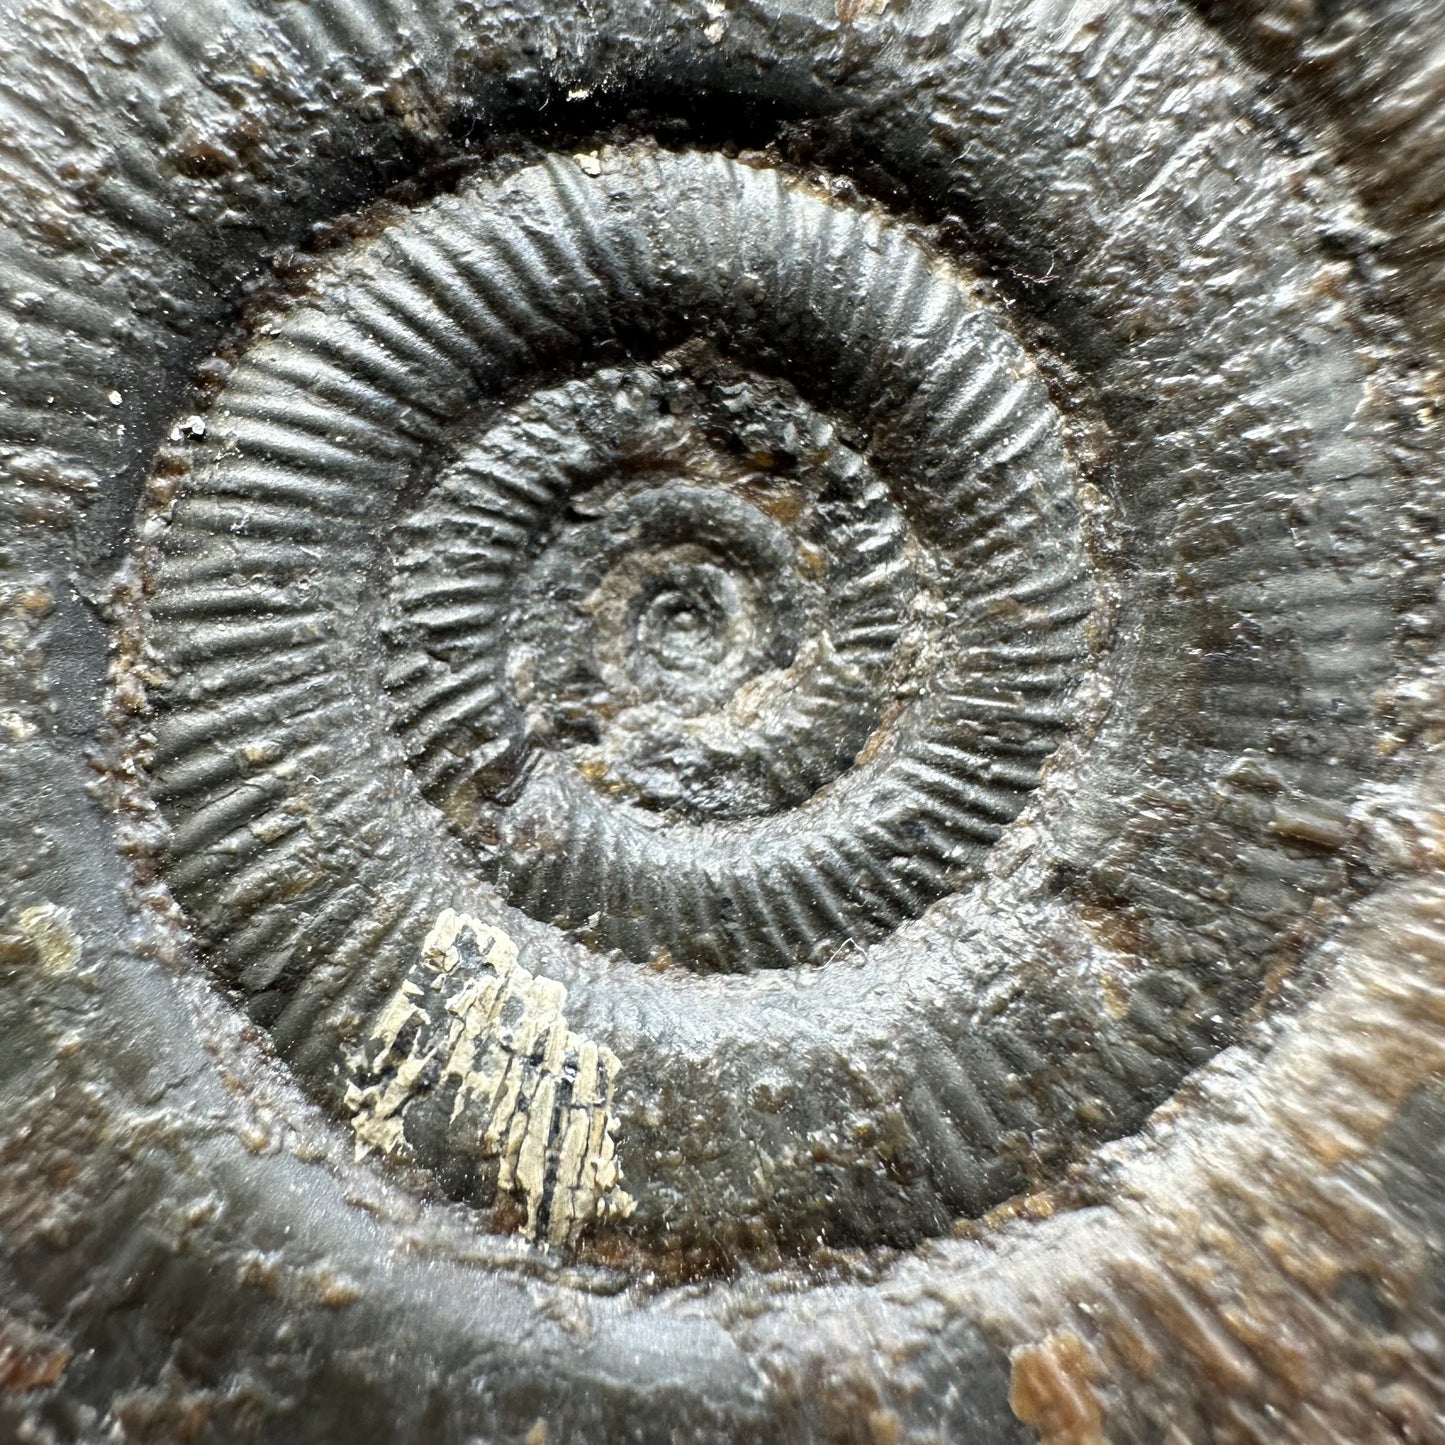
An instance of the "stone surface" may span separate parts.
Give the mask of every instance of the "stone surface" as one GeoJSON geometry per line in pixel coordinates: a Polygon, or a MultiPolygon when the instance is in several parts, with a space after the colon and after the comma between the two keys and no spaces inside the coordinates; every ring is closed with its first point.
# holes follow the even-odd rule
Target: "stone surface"
{"type": "Polygon", "coordinates": [[[1286,3],[597,3],[582,9],[445,0],[0,0],[0,1438],[162,1441],[1375,1441],[1442,1439],[1440,1070],[1445,1069],[1445,816],[1440,810],[1439,208],[1437,6],[1286,3]]]}

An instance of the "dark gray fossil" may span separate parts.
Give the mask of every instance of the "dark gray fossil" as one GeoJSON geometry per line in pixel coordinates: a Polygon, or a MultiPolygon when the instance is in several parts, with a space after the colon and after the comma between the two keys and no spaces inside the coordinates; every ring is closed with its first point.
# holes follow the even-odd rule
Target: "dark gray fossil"
{"type": "Polygon", "coordinates": [[[0,443],[7,525],[0,561],[0,1039],[0,1436],[22,1440],[1248,1441],[1445,1440],[1440,1076],[1445,1069],[1445,816],[1439,809],[1441,75],[1433,5],[718,1],[525,7],[460,0],[0,0],[0,443]]]}

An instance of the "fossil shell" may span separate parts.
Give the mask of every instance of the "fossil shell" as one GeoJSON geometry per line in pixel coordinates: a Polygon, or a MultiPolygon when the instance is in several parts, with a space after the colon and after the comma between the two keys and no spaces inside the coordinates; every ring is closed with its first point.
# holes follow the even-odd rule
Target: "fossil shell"
{"type": "Polygon", "coordinates": [[[16,54],[0,68],[0,451],[8,476],[0,736],[6,739],[5,1132],[0,1135],[0,1423],[35,1438],[556,1439],[1426,1439],[1445,1406],[1437,1349],[1440,826],[1434,804],[1440,557],[1433,464],[1438,320],[1423,273],[1442,172],[1397,136],[1393,95],[1418,97],[1410,137],[1437,123],[1430,63],[1309,7],[1058,4],[606,4],[529,13],[441,0],[228,0],[0,10],[16,54]]]}

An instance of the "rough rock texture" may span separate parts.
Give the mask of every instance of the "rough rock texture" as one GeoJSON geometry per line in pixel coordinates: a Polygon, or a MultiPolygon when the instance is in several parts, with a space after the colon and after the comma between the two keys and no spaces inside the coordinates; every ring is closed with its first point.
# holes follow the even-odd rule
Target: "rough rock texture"
{"type": "Polygon", "coordinates": [[[0,0],[0,1438],[33,1441],[1289,1441],[1445,1440],[1445,916],[1438,433],[1444,86],[1434,4],[716,0],[518,6],[465,0],[0,0]]]}

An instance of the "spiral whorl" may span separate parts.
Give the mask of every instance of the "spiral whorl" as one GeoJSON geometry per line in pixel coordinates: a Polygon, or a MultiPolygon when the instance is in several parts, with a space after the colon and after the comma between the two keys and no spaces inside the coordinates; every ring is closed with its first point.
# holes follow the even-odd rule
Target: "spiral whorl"
{"type": "MultiPolygon", "coordinates": [[[[526,911],[644,960],[700,961],[735,970],[812,958],[887,931],[973,876],[982,851],[1017,812],[1066,722],[1092,596],[1058,419],[1037,376],[956,278],[863,215],[836,208],[767,171],[688,156],[621,158],[604,171],[606,200],[564,161],[544,182],[575,199],[558,245],[607,297],[610,326],[653,348],[689,328],[701,334],[657,368],[602,372],[491,415],[400,531],[397,648],[387,683],[422,783],[526,911]],[[853,372],[830,399],[890,472],[896,494],[785,381],[750,382],[713,347],[792,375],[826,347],[853,372]],[[806,287],[802,278],[842,273],[852,284],[806,287]],[[646,258],[619,270],[626,247],[646,258]]],[[[471,218],[453,213],[435,220],[457,239],[471,218]]]]}
{"type": "MultiPolygon", "coordinates": [[[[418,938],[446,908],[465,908],[520,948],[529,975],[566,985],[570,1024],[618,1055],[619,1156],[637,1201],[632,1232],[722,1230],[727,1237],[902,1238],[988,1206],[1068,1159],[1076,1138],[1123,1127],[1224,1036],[1256,973],[1191,968],[1182,938],[1127,983],[1089,963],[1059,910],[1083,873],[1065,824],[1051,865],[984,870],[1064,735],[1108,694],[1100,576],[1108,508],[1084,485],[1042,375],[984,287],[881,213],[845,204],[771,166],[643,146],[547,160],[434,200],[331,260],[244,354],[207,420],[206,451],[167,530],[152,602],[153,646],[165,671],[152,786],[173,826],[170,881],[223,969],[322,1093],[396,1114],[387,1140],[483,1201],[512,1176],[488,1097],[473,1135],[412,1103],[395,1010],[421,986],[451,1000],[452,974],[417,974],[418,938]],[[698,1163],[678,1155],[667,1112],[727,1099],[699,1140],[698,1163]],[[885,1178],[867,1164],[897,1120],[911,1141],[885,1178]],[[796,1151],[823,1127],[836,1162],[809,1166],[796,1151]],[[697,971],[754,975],[721,994],[685,977],[697,971]],[[780,993],[764,974],[811,965],[823,972],[780,993]],[[708,1200],[702,1159],[722,1160],[728,1190],[708,1200]],[[760,1159],[795,1161],[756,1196],[760,1159]],[[834,1181],[807,1203],[787,1175],[834,1181]]],[[[493,1028],[451,1001],[408,1047],[427,1049],[425,1029],[493,1028]]],[[[1166,940],[1183,899],[1143,923],[1166,940]]],[[[1242,675],[1244,707],[1274,703],[1242,675]]],[[[1068,818],[1062,779],[1044,816],[1068,818]]]]}
{"type": "Polygon", "coordinates": [[[498,1441],[989,1440],[1364,1439],[1439,1418],[1441,928],[1439,326],[1430,310],[1439,64],[1420,3],[1328,4],[1070,0],[536,0],[0,0],[0,559],[0,1437],[498,1441]]]}

